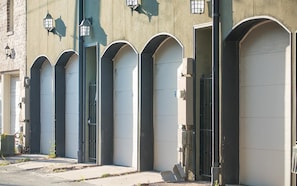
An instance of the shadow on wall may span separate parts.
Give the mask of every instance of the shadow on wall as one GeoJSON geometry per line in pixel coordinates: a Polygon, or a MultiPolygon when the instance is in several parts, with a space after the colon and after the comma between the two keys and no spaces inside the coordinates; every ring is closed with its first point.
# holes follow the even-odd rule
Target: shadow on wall
{"type": "Polygon", "coordinates": [[[61,38],[66,36],[66,26],[64,22],[61,17],[60,15],[60,18],[56,19],[54,24],[54,28],[48,31],[49,32],[50,32],[55,35],[59,36],[61,42],[61,38]]]}
{"type": "Polygon", "coordinates": [[[107,44],[107,35],[104,30],[100,25],[100,23],[98,23],[98,27],[94,29],[98,29],[97,30],[99,37],[99,43],[103,45],[104,46],[108,45],[107,44]]]}
{"type": "Polygon", "coordinates": [[[61,41],[61,38],[66,36],[66,26],[64,22],[61,17],[55,20],[55,34],[59,36],[60,38],[61,41]]]}
{"type": "Polygon", "coordinates": [[[106,46],[107,44],[107,35],[102,27],[100,22],[101,12],[100,13],[101,7],[101,0],[87,0],[89,1],[85,1],[84,16],[85,17],[89,18],[90,16],[92,19],[92,33],[90,37],[91,38],[86,38],[86,40],[87,42],[93,40],[94,40],[98,41],[101,45],[106,46]]]}
{"type": "Polygon", "coordinates": [[[135,10],[140,14],[145,14],[149,19],[150,22],[152,20],[150,19],[154,16],[158,16],[159,8],[159,2],[158,4],[157,0],[141,0],[141,5],[135,10]]]}
{"type": "MultiPolygon", "coordinates": [[[[98,33],[97,37],[98,36],[99,43],[103,45],[104,46],[108,45],[107,44],[107,35],[102,27],[101,26],[99,18],[96,23],[98,25],[93,25],[97,27],[93,27],[96,29],[97,28],[98,33]]],[[[101,10],[101,0],[97,1],[99,0],[97,0],[93,3],[97,3],[99,4],[93,7],[98,7],[98,10],[101,10]]],[[[99,13],[98,11],[99,16],[96,17],[99,17],[100,15],[100,11],[99,13]]]]}
{"type": "Polygon", "coordinates": [[[232,29],[233,27],[233,1],[231,0],[224,0],[223,7],[221,7],[220,14],[222,25],[221,23],[222,31],[222,38],[225,39],[228,35],[232,29]]]}

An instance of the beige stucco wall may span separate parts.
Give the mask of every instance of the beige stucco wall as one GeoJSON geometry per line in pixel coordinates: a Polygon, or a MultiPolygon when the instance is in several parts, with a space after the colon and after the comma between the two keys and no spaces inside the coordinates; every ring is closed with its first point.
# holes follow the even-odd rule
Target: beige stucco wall
{"type": "MultiPolygon", "coordinates": [[[[100,25],[106,34],[107,44],[108,45],[113,42],[119,40],[125,40],[131,43],[136,49],[140,53],[148,42],[156,35],[162,33],[166,33],[171,35],[177,39],[182,44],[184,51],[184,57],[193,57],[193,26],[202,23],[211,22],[211,19],[208,15],[208,7],[205,7],[206,12],[200,15],[190,13],[190,1],[170,0],[171,1],[163,0],[158,0],[157,10],[157,15],[152,16],[151,18],[143,13],[139,13],[135,11],[132,13],[130,8],[126,6],[125,1],[119,1],[101,0],[99,17],[100,25]]],[[[105,46],[100,47],[101,55],[106,48],[105,46]]]]}
{"type": "Polygon", "coordinates": [[[30,69],[37,57],[43,55],[47,57],[52,65],[55,64],[62,53],[67,50],[71,50],[78,51],[78,36],[77,32],[78,28],[77,20],[78,16],[77,17],[78,12],[77,11],[78,1],[70,0],[31,0],[27,2],[27,57],[28,64],[27,68],[29,72],[30,69]],[[43,19],[46,15],[48,11],[51,14],[54,20],[59,21],[59,29],[58,31],[62,33],[61,38],[58,33],[47,32],[47,31],[43,26],[43,19]]]}
{"type": "Polygon", "coordinates": [[[224,18],[233,18],[228,20],[225,19],[223,23],[224,24],[230,25],[230,29],[232,28],[231,25],[234,26],[243,21],[247,19],[251,19],[253,17],[269,17],[275,20],[284,26],[293,33],[297,30],[296,18],[297,14],[296,9],[297,1],[291,0],[281,0],[283,1],[273,0],[268,1],[266,0],[257,0],[243,1],[234,0],[226,2],[223,1],[221,13],[227,17],[224,18]],[[225,23],[231,21],[231,24],[225,23]],[[223,8],[224,6],[228,6],[227,8],[223,8]],[[227,9],[230,11],[223,11],[227,9]]]}

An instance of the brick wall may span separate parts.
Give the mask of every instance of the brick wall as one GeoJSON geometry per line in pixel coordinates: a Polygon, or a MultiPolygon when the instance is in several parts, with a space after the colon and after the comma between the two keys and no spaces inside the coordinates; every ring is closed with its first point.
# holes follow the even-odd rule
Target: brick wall
{"type": "Polygon", "coordinates": [[[6,29],[7,27],[7,11],[6,0],[0,2],[0,44],[1,42],[0,49],[0,72],[20,70],[20,77],[24,76],[25,72],[26,49],[26,1],[22,0],[14,0],[14,29],[12,34],[8,34],[6,29]],[[5,52],[4,47],[5,49],[7,43],[10,48],[14,49],[15,53],[15,59],[6,58],[5,52]]]}
{"type": "MultiPolygon", "coordinates": [[[[11,105],[10,100],[10,80],[6,81],[2,78],[6,77],[10,78],[10,76],[18,76],[20,81],[19,92],[19,98],[16,98],[17,105],[21,101],[23,97],[26,97],[25,89],[23,85],[23,81],[26,74],[26,5],[27,1],[21,0],[14,0],[13,7],[13,32],[7,32],[7,0],[2,0],[4,1],[0,1],[0,63],[0,72],[1,92],[0,96],[1,104],[1,114],[0,127],[4,133],[4,128],[10,126],[10,115],[6,108],[10,108],[11,105]],[[13,50],[15,55],[12,59],[6,56],[5,51],[6,44],[13,50]]],[[[20,120],[24,117],[24,113],[26,109],[26,106],[23,102],[22,105],[21,110],[18,116],[20,120]]],[[[19,126],[24,126],[24,122],[19,122],[19,126]]]]}

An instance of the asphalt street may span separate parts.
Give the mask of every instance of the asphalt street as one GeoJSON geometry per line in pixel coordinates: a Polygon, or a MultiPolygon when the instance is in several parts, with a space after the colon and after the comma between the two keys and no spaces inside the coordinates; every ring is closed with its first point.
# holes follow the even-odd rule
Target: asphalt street
{"type": "MultiPolygon", "coordinates": [[[[19,168],[11,166],[0,167],[0,185],[7,186],[27,186],[54,185],[84,185],[81,183],[67,183],[62,179],[55,177],[42,174],[38,174],[34,172],[30,171],[23,170],[19,168]]],[[[87,186],[88,184],[83,183],[87,186]]]]}
{"type": "Polygon", "coordinates": [[[61,185],[70,186],[74,186],[78,185],[83,186],[90,186],[94,185],[105,186],[168,186],[176,185],[191,186],[209,186],[209,183],[194,182],[172,183],[166,183],[159,172],[152,171],[140,172],[131,167],[127,167],[112,165],[99,166],[95,164],[87,164],[77,163],[78,160],[66,158],[49,158],[45,155],[21,155],[19,156],[8,157],[0,159],[0,186],[41,186],[54,185],[63,186],[61,185]]]}
{"type": "Polygon", "coordinates": [[[71,182],[62,178],[60,178],[52,174],[47,173],[36,170],[24,169],[18,167],[14,165],[7,165],[5,166],[0,166],[0,185],[7,186],[38,186],[45,185],[70,185],[68,186],[77,185],[88,186],[93,184],[84,183],[83,181],[81,182],[71,182]]]}

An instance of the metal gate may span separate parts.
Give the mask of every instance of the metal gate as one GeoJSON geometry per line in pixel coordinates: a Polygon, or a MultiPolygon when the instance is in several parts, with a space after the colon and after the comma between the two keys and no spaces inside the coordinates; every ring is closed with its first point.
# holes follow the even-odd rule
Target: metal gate
{"type": "Polygon", "coordinates": [[[200,80],[200,176],[207,180],[210,180],[211,176],[212,156],[212,77],[206,77],[203,75],[200,80]]]}
{"type": "Polygon", "coordinates": [[[95,162],[96,160],[96,83],[90,83],[89,88],[89,109],[88,126],[89,138],[88,142],[89,148],[89,161],[91,162],[95,162]]]}

